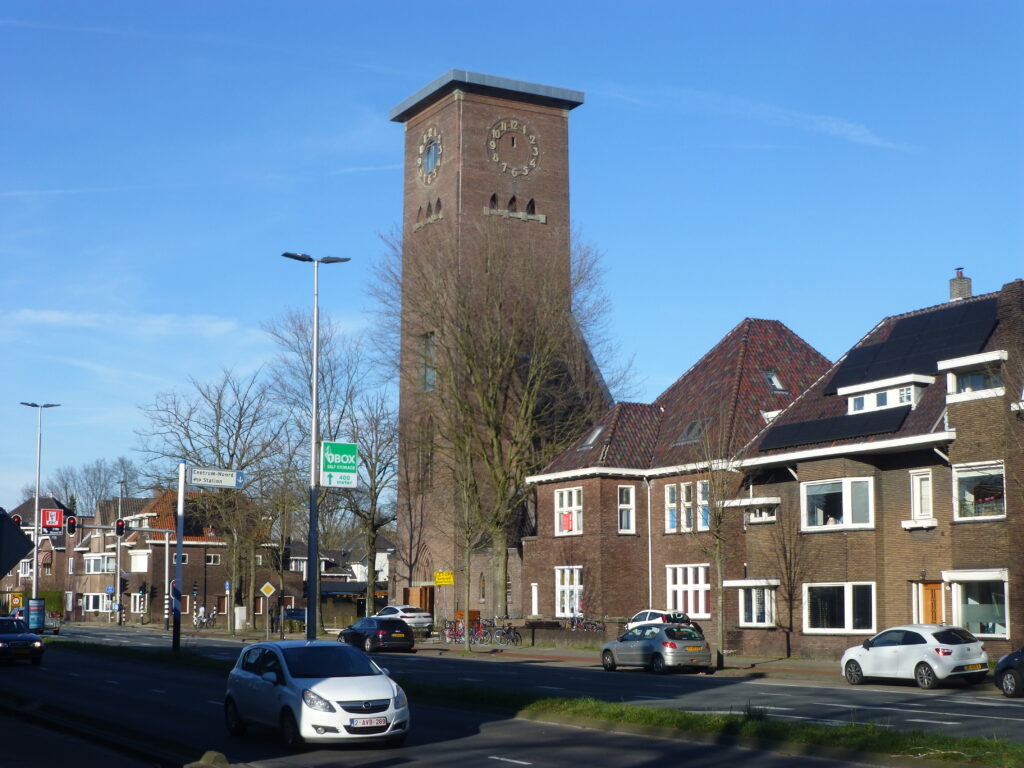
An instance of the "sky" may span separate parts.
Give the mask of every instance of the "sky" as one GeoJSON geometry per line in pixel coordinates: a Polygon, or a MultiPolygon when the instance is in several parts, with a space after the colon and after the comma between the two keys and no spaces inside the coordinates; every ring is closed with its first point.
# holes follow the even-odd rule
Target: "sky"
{"type": "Polygon", "coordinates": [[[19,402],[60,403],[43,416],[42,472],[136,453],[143,406],[161,393],[215,378],[224,369],[254,372],[274,355],[262,324],[312,303],[312,268],[279,257],[284,250],[352,259],[320,270],[320,311],[354,333],[373,323],[368,286],[385,237],[401,226],[403,130],[388,110],[452,68],[462,69],[585,92],[585,103],[569,115],[571,217],[582,238],[603,252],[611,334],[636,374],[631,399],[649,403],[744,317],[779,319],[831,360],[838,358],[885,316],[944,302],[956,266],[972,279],[977,294],[1024,276],[1024,69],[1024,2],[920,0],[705,0],[518,3],[183,0],[173,3],[90,0],[4,1],[0,13],[0,501],[9,510],[36,476],[37,413],[19,402]]]}

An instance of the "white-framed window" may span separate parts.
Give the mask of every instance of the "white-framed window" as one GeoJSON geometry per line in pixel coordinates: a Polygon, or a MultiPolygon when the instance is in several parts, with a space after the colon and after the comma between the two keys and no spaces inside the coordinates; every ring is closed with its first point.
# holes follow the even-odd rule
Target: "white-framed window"
{"type": "Polygon", "coordinates": [[[873,634],[875,630],[875,582],[847,582],[841,583],[803,584],[803,631],[808,634],[873,634]]]}
{"type": "Polygon", "coordinates": [[[147,600],[147,595],[134,592],[130,596],[130,601],[129,612],[135,614],[141,614],[146,612],[147,600]]]}
{"type": "Polygon", "coordinates": [[[587,438],[581,446],[577,450],[582,451],[589,450],[595,445],[597,440],[606,428],[602,425],[594,428],[589,434],[587,438]]]}
{"type": "Polygon", "coordinates": [[[82,596],[82,608],[83,612],[103,612],[111,610],[110,599],[105,593],[84,593],[82,596]]]}
{"type": "Polygon", "coordinates": [[[676,533],[679,529],[678,486],[674,483],[665,486],[665,533],[676,533]]]}
{"type": "Polygon", "coordinates": [[[702,480],[697,482],[697,497],[698,511],[697,528],[700,532],[709,530],[710,524],[710,507],[709,502],[710,486],[710,482],[706,480],[702,480]]]}
{"type": "Polygon", "coordinates": [[[149,573],[149,551],[143,551],[141,552],[130,552],[130,572],[135,573],[149,573]]]}
{"type": "Polygon", "coordinates": [[[910,386],[906,386],[898,388],[898,402],[900,405],[913,404],[914,400],[913,393],[914,395],[914,387],[910,386]]]}
{"type": "Polygon", "coordinates": [[[306,561],[305,558],[296,558],[292,557],[289,562],[289,571],[294,572],[298,572],[305,573],[305,565],[306,561]]]}
{"type": "MultiPolygon", "coordinates": [[[[181,556],[181,561],[180,561],[182,565],[187,565],[189,561],[189,556],[187,552],[183,552],[181,556]]],[[[178,564],[178,557],[177,553],[172,553],[172,564],[178,564]]]]}
{"type": "Polygon", "coordinates": [[[912,513],[914,520],[933,519],[932,500],[932,483],[930,470],[910,471],[912,513]]]}
{"type": "Polygon", "coordinates": [[[258,566],[262,566],[263,564],[263,555],[255,555],[255,565],[258,566]]]}
{"type": "Polygon", "coordinates": [[[802,508],[801,531],[810,531],[873,527],[873,478],[843,478],[834,480],[801,483],[801,504],[802,508]]]}
{"type": "Polygon", "coordinates": [[[421,392],[433,392],[436,387],[436,336],[434,332],[429,332],[422,335],[420,339],[421,369],[421,392]]]}
{"type": "Polygon", "coordinates": [[[952,595],[953,623],[963,627],[979,637],[1009,638],[1008,608],[1008,570],[996,568],[942,572],[943,581],[950,583],[952,595]]]}
{"type": "Polygon", "coordinates": [[[19,564],[19,575],[23,577],[27,577],[31,576],[32,570],[32,560],[22,560],[19,564]]]}
{"type": "Polygon", "coordinates": [[[263,615],[265,612],[265,608],[266,598],[262,595],[256,595],[254,603],[254,613],[257,615],[263,615]]]}
{"type": "Polygon", "coordinates": [[[680,531],[688,532],[693,530],[693,483],[683,483],[681,487],[682,494],[681,505],[680,531]]]}
{"type": "Polygon", "coordinates": [[[767,381],[775,392],[785,392],[786,389],[777,372],[773,370],[767,370],[764,372],[767,381]]]}
{"type": "Polygon", "coordinates": [[[205,557],[205,561],[206,565],[218,566],[221,565],[221,554],[217,553],[207,553],[205,557]]]}
{"type": "Polygon", "coordinates": [[[978,368],[980,369],[962,371],[955,374],[955,394],[974,393],[997,389],[1002,387],[1002,378],[1001,373],[998,369],[988,368],[978,368]]]}
{"type": "Polygon", "coordinates": [[[775,588],[763,586],[754,587],[744,587],[739,589],[739,623],[741,627],[775,627],[775,588]]]}
{"type": "Polygon", "coordinates": [[[635,533],[635,488],[631,485],[618,486],[618,533],[635,533]]]}
{"type": "Polygon", "coordinates": [[[569,535],[578,535],[582,533],[582,495],[583,491],[582,487],[555,490],[555,519],[554,523],[556,536],[569,535]]]}
{"type": "Polygon", "coordinates": [[[74,557],[73,553],[69,553],[67,560],[68,574],[74,574],[74,557]]]}
{"type": "Polygon", "coordinates": [[[556,609],[555,616],[560,617],[571,617],[583,614],[582,605],[583,588],[582,571],[582,566],[555,567],[555,578],[556,592],[555,599],[556,609]]]}
{"type": "Polygon", "coordinates": [[[777,505],[768,505],[760,506],[751,508],[748,513],[748,522],[756,524],[763,523],[772,523],[776,521],[777,517],[777,505]]]}
{"type": "Polygon", "coordinates": [[[85,572],[88,574],[99,574],[114,573],[115,569],[115,556],[111,554],[97,554],[95,555],[85,555],[85,572]]]}
{"type": "Polygon", "coordinates": [[[946,403],[953,403],[995,397],[1002,397],[1005,393],[1001,371],[1002,362],[1008,359],[1007,350],[994,350],[960,358],[938,361],[937,370],[946,372],[947,380],[947,390],[946,403]]]}
{"type": "Polygon", "coordinates": [[[852,398],[850,407],[852,412],[857,412],[865,410],[865,400],[864,396],[857,396],[852,398]]]}
{"type": "Polygon", "coordinates": [[[710,564],[666,565],[666,583],[668,599],[667,610],[687,613],[692,618],[710,618],[709,600],[710,588],[708,577],[710,564]]]}
{"type": "Polygon", "coordinates": [[[995,519],[1006,518],[1004,472],[1002,462],[953,465],[954,511],[954,520],[962,520],[995,519]]]}

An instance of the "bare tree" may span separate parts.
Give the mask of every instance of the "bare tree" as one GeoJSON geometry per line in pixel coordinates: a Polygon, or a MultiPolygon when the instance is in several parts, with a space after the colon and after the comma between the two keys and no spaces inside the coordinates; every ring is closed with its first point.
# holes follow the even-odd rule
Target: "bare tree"
{"type": "MultiPolygon", "coordinates": [[[[217,380],[207,383],[191,380],[193,391],[185,395],[174,391],[157,394],[153,404],[141,408],[150,424],[139,432],[142,453],[147,456],[147,473],[155,485],[172,485],[179,460],[195,466],[209,466],[243,470],[251,486],[258,489],[267,475],[273,473],[281,448],[284,426],[268,385],[262,379],[260,370],[242,378],[226,369],[217,380]]],[[[242,555],[268,534],[256,507],[245,492],[223,491],[206,495],[200,505],[207,522],[225,534],[232,582],[240,587],[235,591],[236,599],[244,596],[251,605],[253,585],[241,577],[242,555]]]]}
{"type": "Polygon", "coordinates": [[[771,525],[770,536],[769,562],[779,578],[778,595],[786,603],[786,617],[784,621],[776,614],[776,623],[785,633],[787,658],[792,655],[792,636],[796,628],[797,607],[802,596],[802,586],[809,563],[803,537],[800,532],[799,505],[787,505],[785,510],[781,509],[776,512],[776,521],[771,525]]]}
{"type": "MultiPolygon", "coordinates": [[[[596,254],[588,250],[578,260],[582,266],[573,269],[547,257],[545,241],[528,233],[513,238],[504,222],[487,222],[461,242],[449,231],[423,232],[400,253],[396,247],[380,272],[376,292],[387,318],[382,327],[395,329],[397,316],[402,318],[401,378],[406,389],[423,393],[416,410],[431,413],[436,436],[433,451],[446,459],[435,464],[449,470],[461,524],[455,527],[468,575],[470,547],[491,547],[493,584],[506,584],[508,542],[517,530],[528,492],[524,480],[572,443],[611,401],[588,342],[588,332],[598,327],[602,314],[595,301],[596,254]],[[467,503],[478,506],[476,512],[460,508],[467,503]],[[480,529],[463,530],[467,524],[480,529]]],[[[507,615],[505,589],[490,591],[494,615],[507,615]]],[[[418,429],[415,418],[402,423],[403,440],[418,429]]]]}
{"type": "Polygon", "coordinates": [[[97,503],[104,498],[111,498],[119,493],[123,482],[126,496],[140,490],[138,469],[132,461],[122,455],[112,462],[101,458],[85,464],[80,467],[64,466],[58,467],[46,480],[43,487],[46,494],[59,499],[80,514],[84,513],[91,514],[95,513],[97,503]]]}

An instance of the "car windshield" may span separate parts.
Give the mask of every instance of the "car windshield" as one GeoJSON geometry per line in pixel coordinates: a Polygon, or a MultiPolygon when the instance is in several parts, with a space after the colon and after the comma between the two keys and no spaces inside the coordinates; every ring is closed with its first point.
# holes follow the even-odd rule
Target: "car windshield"
{"type": "Polygon", "coordinates": [[[0,618],[0,634],[13,634],[26,633],[29,631],[27,625],[22,619],[0,618]]]}
{"type": "Polygon", "coordinates": [[[937,642],[948,645],[954,645],[974,643],[979,642],[971,633],[963,629],[956,627],[945,629],[932,633],[937,642]]]}
{"type": "Polygon", "coordinates": [[[296,678],[318,678],[368,676],[382,674],[380,669],[365,655],[347,646],[340,644],[336,646],[319,646],[287,648],[283,652],[286,662],[292,676],[296,678]]]}
{"type": "Polygon", "coordinates": [[[665,636],[672,640],[703,640],[702,636],[693,629],[685,627],[669,627],[665,629],[665,636]]]}

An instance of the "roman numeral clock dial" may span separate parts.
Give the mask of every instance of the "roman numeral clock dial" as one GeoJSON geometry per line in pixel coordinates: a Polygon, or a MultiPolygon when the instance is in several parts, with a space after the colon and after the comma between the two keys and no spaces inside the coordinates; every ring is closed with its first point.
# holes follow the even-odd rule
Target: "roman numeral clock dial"
{"type": "Polygon", "coordinates": [[[498,171],[514,177],[525,176],[537,172],[540,152],[539,144],[537,135],[524,120],[507,118],[498,121],[490,128],[486,144],[489,158],[498,171]]]}

